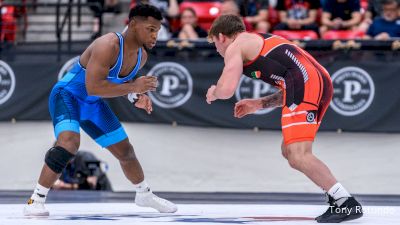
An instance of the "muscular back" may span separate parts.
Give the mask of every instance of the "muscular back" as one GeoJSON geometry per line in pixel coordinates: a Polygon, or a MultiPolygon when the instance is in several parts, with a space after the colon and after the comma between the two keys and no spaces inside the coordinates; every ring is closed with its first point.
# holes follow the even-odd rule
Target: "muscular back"
{"type": "Polygon", "coordinates": [[[243,61],[243,63],[247,63],[257,58],[260,52],[263,47],[264,42],[263,41],[258,34],[254,33],[251,33],[245,32],[240,34],[232,44],[233,46],[231,47],[240,48],[241,50],[243,61]]]}

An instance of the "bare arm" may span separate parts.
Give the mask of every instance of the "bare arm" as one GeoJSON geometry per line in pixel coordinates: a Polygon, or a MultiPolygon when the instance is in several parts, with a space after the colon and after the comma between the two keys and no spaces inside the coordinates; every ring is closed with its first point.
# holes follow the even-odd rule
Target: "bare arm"
{"type": "Polygon", "coordinates": [[[268,10],[266,9],[261,9],[263,10],[259,10],[258,14],[255,16],[250,16],[246,17],[246,20],[251,23],[256,23],[264,21],[267,21],[268,17],[268,10]]]}
{"type": "Polygon", "coordinates": [[[260,98],[261,103],[261,107],[263,108],[267,108],[282,107],[283,105],[283,95],[282,90],[279,90],[279,91],[273,94],[260,98]]]}
{"type": "Polygon", "coordinates": [[[331,13],[327,12],[323,12],[322,15],[321,21],[322,25],[328,26],[329,27],[333,27],[334,25],[333,21],[331,19],[331,13]]]}
{"type": "Polygon", "coordinates": [[[167,11],[168,15],[168,16],[173,17],[177,17],[179,14],[179,6],[177,0],[169,0],[169,4],[168,13],[167,11]]]}
{"type": "Polygon", "coordinates": [[[372,19],[372,12],[368,11],[365,12],[363,18],[364,16],[364,20],[366,20],[371,21],[372,19]]]}
{"type": "MultiPolygon", "coordinates": [[[[135,103],[139,99],[141,94],[136,94],[135,92],[131,92],[126,95],[123,96],[131,102],[131,103],[135,103]]],[[[148,58],[148,56],[147,51],[144,49],[142,49],[142,55],[140,68],[141,70],[146,63],[148,58]]],[[[132,83],[135,81],[133,80],[128,81],[131,83],[132,83]]]]}
{"type": "Polygon", "coordinates": [[[243,71],[243,60],[241,50],[239,46],[231,44],[226,51],[224,59],[225,65],[221,76],[217,83],[216,87],[214,91],[214,96],[218,99],[228,99],[232,97],[236,89],[243,71]]]}
{"type": "Polygon", "coordinates": [[[197,40],[199,38],[198,35],[192,26],[193,25],[186,25],[182,28],[181,32],[180,32],[178,37],[181,39],[193,40],[197,40]]]}
{"type": "Polygon", "coordinates": [[[288,17],[287,16],[287,12],[285,11],[279,11],[279,18],[282,23],[287,23],[288,17]]]}
{"type": "Polygon", "coordinates": [[[361,19],[362,17],[360,12],[353,12],[351,15],[351,19],[347,21],[344,21],[343,23],[343,27],[347,27],[345,28],[351,27],[357,25],[361,22],[361,19]]]}
{"type": "Polygon", "coordinates": [[[234,116],[238,118],[241,118],[247,115],[255,113],[255,112],[264,108],[268,108],[281,107],[283,104],[283,98],[282,91],[278,91],[278,92],[268,96],[256,99],[243,99],[236,103],[235,105],[234,112],[234,116]]]}
{"type": "Polygon", "coordinates": [[[120,84],[115,84],[108,81],[107,78],[109,72],[109,68],[111,67],[115,60],[115,55],[117,51],[114,44],[107,38],[100,38],[93,43],[91,55],[88,61],[86,71],[86,80],[85,82],[88,94],[106,98],[116,97],[126,95],[132,92],[138,93],[142,93],[150,89],[154,89],[156,84],[156,79],[149,77],[141,79],[139,82],[131,82],[120,84]]]}
{"type": "Polygon", "coordinates": [[[317,10],[310,10],[309,12],[309,16],[305,19],[303,19],[299,21],[300,25],[308,25],[316,22],[317,14],[317,10]]]}

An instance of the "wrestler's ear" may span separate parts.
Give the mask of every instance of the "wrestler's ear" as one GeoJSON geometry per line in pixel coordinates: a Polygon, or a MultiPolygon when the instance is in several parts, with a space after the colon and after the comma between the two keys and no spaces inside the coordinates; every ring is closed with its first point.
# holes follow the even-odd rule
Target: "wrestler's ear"
{"type": "Polygon", "coordinates": [[[133,28],[136,22],[135,19],[132,18],[129,22],[128,25],[131,29],[133,28]]]}
{"type": "Polygon", "coordinates": [[[225,41],[225,37],[222,33],[218,33],[218,38],[219,42],[223,42],[222,43],[225,41]]]}

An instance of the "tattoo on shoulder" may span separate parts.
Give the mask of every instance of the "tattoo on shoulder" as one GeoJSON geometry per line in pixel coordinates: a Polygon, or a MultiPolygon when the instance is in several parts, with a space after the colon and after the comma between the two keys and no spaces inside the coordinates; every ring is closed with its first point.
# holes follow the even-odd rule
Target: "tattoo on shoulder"
{"type": "Polygon", "coordinates": [[[261,99],[262,107],[263,108],[268,108],[281,107],[283,104],[283,96],[282,91],[279,91],[271,95],[266,96],[261,99]]]}

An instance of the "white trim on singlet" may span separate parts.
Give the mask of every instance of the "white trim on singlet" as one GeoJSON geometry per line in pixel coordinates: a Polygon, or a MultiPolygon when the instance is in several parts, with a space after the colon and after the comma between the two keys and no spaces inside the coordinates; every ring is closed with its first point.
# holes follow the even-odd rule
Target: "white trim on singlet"
{"type": "Polygon", "coordinates": [[[312,123],[308,122],[296,122],[298,123],[293,123],[283,126],[282,125],[282,129],[284,129],[292,126],[305,125],[310,124],[308,125],[315,124],[316,126],[317,122],[310,122],[312,123]]]}
{"type": "Polygon", "coordinates": [[[283,114],[282,117],[291,117],[295,115],[305,114],[308,112],[306,111],[298,111],[300,112],[296,112],[285,114],[283,114]]]}
{"type": "Polygon", "coordinates": [[[299,47],[294,44],[286,43],[281,43],[272,48],[266,53],[263,55],[265,57],[273,50],[278,47],[282,45],[289,45],[297,47],[299,47]]]}

